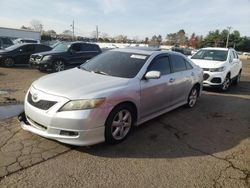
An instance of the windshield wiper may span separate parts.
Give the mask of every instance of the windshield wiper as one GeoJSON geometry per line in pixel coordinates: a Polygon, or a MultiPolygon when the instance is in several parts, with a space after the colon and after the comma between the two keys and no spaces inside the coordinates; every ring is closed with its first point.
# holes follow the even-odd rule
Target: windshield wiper
{"type": "Polygon", "coordinates": [[[98,70],[96,71],[90,71],[98,74],[106,75],[110,75],[106,73],[98,70]]]}

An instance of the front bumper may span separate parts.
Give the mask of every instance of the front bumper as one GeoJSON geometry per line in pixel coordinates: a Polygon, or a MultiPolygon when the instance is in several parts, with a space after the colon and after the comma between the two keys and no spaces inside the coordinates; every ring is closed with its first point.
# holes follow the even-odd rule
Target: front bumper
{"type": "Polygon", "coordinates": [[[73,111],[57,112],[69,100],[63,97],[51,95],[35,89],[36,88],[31,87],[29,91],[32,95],[36,93],[40,101],[47,100],[56,101],[56,103],[48,109],[42,109],[38,106],[34,106],[35,103],[31,104],[28,100],[28,93],[25,98],[24,109],[25,113],[19,116],[19,120],[22,128],[35,134],[48,138],[72,145],[84,146],[85,145],[91,145],[99,143],[105,141],[104,133],[105,127],[104,127],[106,119],[110,111],[109,107],[98,108],[86,110],[73,111]]]}
{"type": "Polygon", "coordinates": [[[52,69],[52,60],[40,61],[33,60],[32,57],[29,61],[30,66],[38,69],[43,70],[52,69]]]}
{"type": "Polygon", "coordinates": [[[206,87],[220,87],[225,79],[226,75],[224,72],[214,72],[204,71],[203,86],[206,87]]]}

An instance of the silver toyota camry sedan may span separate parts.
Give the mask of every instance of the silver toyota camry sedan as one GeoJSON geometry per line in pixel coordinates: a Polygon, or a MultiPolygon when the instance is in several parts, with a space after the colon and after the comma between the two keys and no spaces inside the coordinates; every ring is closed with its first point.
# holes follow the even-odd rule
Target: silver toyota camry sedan
{"type": "Polygon", "coordinates": [[[169,111],[183,105],[190,107],[194,107],[200,94],[202,89],[203,75],[202,69],[200,68],[182,54],[168,51],[159,51],[132,49],[117,49],[106,52],[98,56],[83,64],[79,67],[57,73],[47,75],[33,82],[26,95],[24,107],[24,113],[19,115],[19,120],[23,129],[38,135],[72,145],[90,145],[102,142],[113,143],[118,143],[124,140],[130,133],[132,126],[137,126],[153,118],[169,111]]]}

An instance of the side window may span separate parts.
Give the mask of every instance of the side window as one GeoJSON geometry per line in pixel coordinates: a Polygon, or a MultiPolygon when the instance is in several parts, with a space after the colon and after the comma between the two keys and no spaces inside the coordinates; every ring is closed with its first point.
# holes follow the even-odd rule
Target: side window
{"type": "Polygon", "coordinates": [[[233,50],[234,59],[238,59],[238,54],[234,51],[233,50]]]}
{"type": "Polygon", "coordinates": [[[229,62],[232,62],[234,57],[233,55],[233,51],[231,51],[229,57],[229,62]]]}
{"type": "Polygon", "coordinates": [[[188,70],[193,69],[192,65],[186,60],[185,59],[186,67],[188,70]]]}
{"type": "Polygon", "coordinates": [[[87,44],[81,44],[81,50],[84,51],[97,51],[95,47],[95,45],[87,44]]]}
{"type": "Polygon", "coordinates": [[[178,55],[172,55],[171,58],[171,63],[173,70],[173,72],[178,72],[183,71],[187,69],[186,66],[186,64],[183,58],[184,57],[182,57],[178,55]]]}
{"type": "Polygon", "coordinates": [[[75,43],[77,44],[72,44],[71,50],[72,49],[74,51],[78,52],[81,51],[81,44],[75,43]]]}
{"type": "Polygon", "coordinates": [[[160,57],[156,58],[150,66],[148,71],[158,71],[162,74],[160,75],[165,75],[171,73],[170,64],[169,57],[165,56],[164,57],[160,57]]]}
{"type": "Polygon", "coordinates": [[[35,46],[33,45],[27,45],[26,48],[26,52],[31,52],[31,53],[35,51],[35,46]]]}

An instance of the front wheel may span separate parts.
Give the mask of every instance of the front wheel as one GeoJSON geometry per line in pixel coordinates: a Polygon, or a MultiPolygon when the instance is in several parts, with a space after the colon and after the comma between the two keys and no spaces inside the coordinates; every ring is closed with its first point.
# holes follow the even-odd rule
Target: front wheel
{"type": "Polygon", "coordinates": [[[229,75],[227,75],[224,81],[221,86],[221,90],[225,92],[226,90],[227,92],[230,87],[231,81],[231,80],[229,75]]]}
{"type": "Polygon", "coordinates": [[[105,129],[105,139],[106,143],[112,144],[116,144],[121,142],[126,139],[126,138],[129,134],[131,130],[132,126],[134,122],[133,109],[128,105],[124,104],[115,108],[110,114],[106,122],[105,129]]]}
{"type": "Polygon", "coordinates": [[[197,102],[199,90],[198,91],[198,87],[194,86],[190,92],[188,98],[187,107],[191,108],[194,107],[197,102]]]}
{"type": "Polygon", "coordinates": [[[234,85],[238,85],[240,81],[241,75],[241,71],[240,71],[236,78],[233,82],[234,85]]]}
{"type": "Polygon", "coordinates": [[[64,62],[61,60],[56,60],[53,64],[53,72],[59,72],[64,70],[65,68],[64,62]]]}

